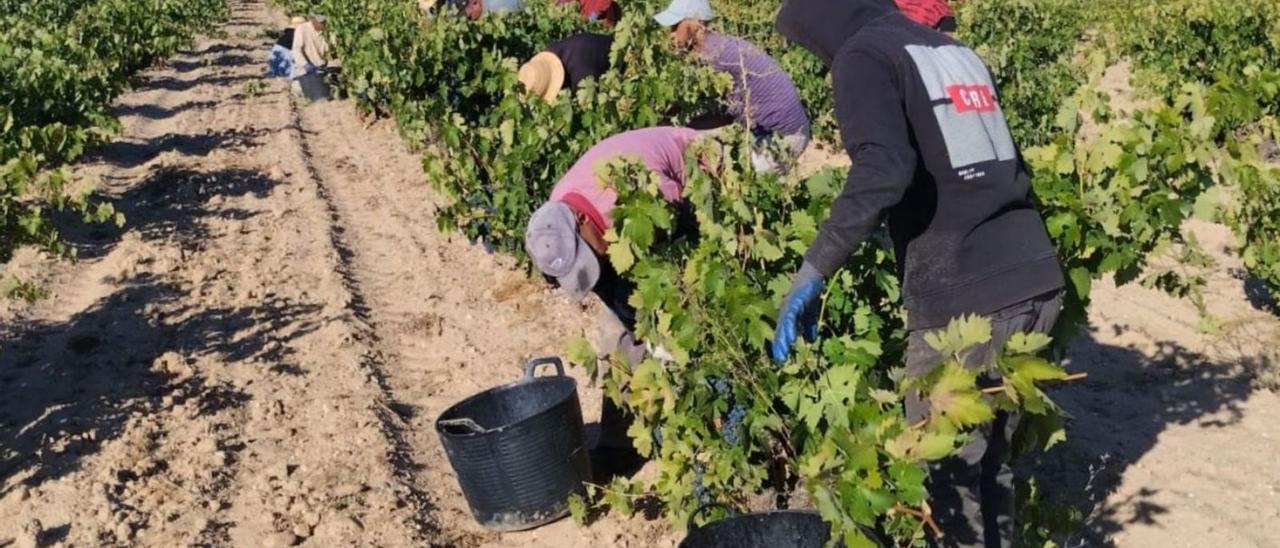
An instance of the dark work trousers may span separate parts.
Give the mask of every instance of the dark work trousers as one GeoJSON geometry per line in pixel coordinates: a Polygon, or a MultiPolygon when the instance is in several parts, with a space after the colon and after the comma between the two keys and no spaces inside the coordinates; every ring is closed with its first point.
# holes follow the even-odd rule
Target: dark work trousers
{"type": "MultiPolygon", "coordinates": [[[[647,355],[643,343],[635,339],[636,310],[627,302],[635,288],[635,284],[618,274],[607,257],[598,257],[601,268],[601,276],[592,290],[621,325],[622,335],[602,350],[609,352],[620,350],[626,355],[631,366],[638,364],[647,355]]],[[[633,444],[626,433],[632,422],[632,416],[613,403],[609,398],[604,397],[600,426],[600,446],[629,448],[633,444]]],[[[697,231],[697,221],[692,209],[685,204],[675,206],[674,229],[670,237],[696,243],[697,231]]],[[[659,238],[668,238],[666,234],[659,238]]]]}
{"type": "MultiPolygon", "coordinates": [[[[932,546],[957,547],[1008,548],[1012,546],[1014,530],[1014,499],[1013,476],[1010,464],[1012,437],[1018,426],[1020,416],[999,411],[994,421],[975,430],[972,438],[958,454],[931,465],[929,493],[933,515],[943,532],[943,538],[932,546]]],[[[978,383],[983,386],[1001,385],[1001,376],[993,363],[1012,334],[1023,332],[1050,333],[1059,315],[1063,300],[1063,291],[1056,290],[1002,309],[986,316],[991,321],[992,337],[988,343],[970,350],[965,359],[967,368],[982,368],[978,383]]],[[[924,339],[927,329],[909,332],[907,351],[907,376],[923,376],[940,363],[940,356],[924,339]]],[[[905,401],[908,421],[914,424],[927,417],[930,404],[917,393],[910,393],[905,401]]]]}
{"type": "MultiPolygon", "coordinates": [[[[634,338],[635,318],[635,310],[627,302],[634,289],[634,284],[619,275],[614,269],[607,258],[600,258],[601,276],[593,290],[621,326],[620,333],[616,334],[617,340],[609,341],[600,341],[607,353],[620,350],[627,356],[632,366],[644,358],[644,346],[634,338]]],[[[622,448],[632,447],[632,443],[627,434],[632,421],[631,415],[613,403],[609,396],[604,396],[602,404],[599,445],[607,447],[622,448]]]]}

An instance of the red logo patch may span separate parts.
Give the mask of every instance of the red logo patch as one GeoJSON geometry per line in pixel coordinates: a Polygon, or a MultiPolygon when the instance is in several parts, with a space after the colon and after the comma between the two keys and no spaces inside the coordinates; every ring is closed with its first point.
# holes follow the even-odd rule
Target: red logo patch
{"type": "Polygon", "coordinates": [[[989,86],[982,84],[976,85],[947,85],[946,90],[954,104],[957,112],[993,112],[996,108],[996,102],[989,86]]]}

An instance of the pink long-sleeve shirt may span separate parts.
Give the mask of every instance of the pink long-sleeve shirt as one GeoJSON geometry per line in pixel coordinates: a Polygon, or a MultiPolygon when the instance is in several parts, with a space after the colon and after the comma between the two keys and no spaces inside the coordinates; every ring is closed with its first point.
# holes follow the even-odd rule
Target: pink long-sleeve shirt
{"type": "Polygon", "coordinates": [[[655,127],[624,132],[602,140],[585,153],[565,174],[552,190],[551,199],[563,202],[585,215],[603,231],[612,225],[611,212],[617,202],[617,193],[611,185],[602,184],[595,175],[596,165],[621,157],[635,157],[660,177],[659,187],[665,199],[671,202],[680,201],[685,181],[684,152],[697,135],[697,130],[675,127],[655,127]]]}

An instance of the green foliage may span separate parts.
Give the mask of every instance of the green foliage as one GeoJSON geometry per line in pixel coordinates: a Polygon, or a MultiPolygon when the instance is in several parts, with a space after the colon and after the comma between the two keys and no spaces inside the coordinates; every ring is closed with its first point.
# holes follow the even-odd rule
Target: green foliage
{"type": "Polygon", "coordinates": [[[1130,118],[1113,118],[1105,100],[1096,89],[1100,73],[1063,105],[1059,121],[1064,132],[1049,143],[1024,150],[1025,159],[1034,173],[1033,188],[1069,279],[1067,303],[1059,327],[1061,334],[1069,334],[1083,322],[1093,279],[1112,274],[1121,285],[1140,278],[1155,253],[1183,243],[1182,224],[1192,213],[1197,197],[1212,185],[1215,150],[1210,139],[1215,120],[1206,114],[1202,96],[1192,89],[1174,105],[1157,104],[1134,112],[1130,118]]]}
{"type": "Polygon", "coordinates": [[[72,249],[61,242],[48,216],[51,211],[68,210],[80,214],[86,222],[123,221],[109,205],[90,203],[87,188],[77,188],[64,165],[78,158],[87,148],[102,143],[118,126],[109,113],[109,103],[124,90],[129,75],[188,42],[197,29],[226,14],[223,2],[212,0],[88,0],[76,2],[6,2],[0,8],[0,76],[5,85],[0,88],[0,263],[7,262],[18,247],[32,245],[57,255],[71,255],[72,249]]]}
{"type": "Polygon", "coordinates": [[[550,105],[526,94],[516,79],[516,67],[546,45],[581,31],[609,32],[583,20],[572,6],[559,5],[549,0],[527,2],[520,13],[490,14],[473,23],[451,9],[430,18],[413,3],[400,0],[325,0],[313,8],[331,15],[329,25],[339,57],[343,59],[345,84],[354,98],[366,109],[395,116],[408,141],[425,148],[424,165],[432,183],[451,199],[437,214],[442,228],[457,229],[473,239],[483,239],[495,247],[520,255],[524,223],[558,178],[589,147],[609,135],[640,127],[681,123],[712,106],[728,84],[722,77],[675,54],[666,32],[653,25],[646,14],[659,10],[658,2],[634,3],[614,30],[613,70],[580,86],[575,95],[566,90],[550,105]]]}
{"type": "Polygon", "coordinates": [[[1280,294],[1280,249],[1276,244],[1280,229],[1277,213],[1276,167],[1256,152],[1264,142],[1275,140],[1275,117],[1280,115],[1280,17],[1280,4],[1270,0],[1244,0],[1237,2],[1215,2],[1211,0],[1182,0],[1141,6],[1115,18],[1115,29],[1111,34],[1115,49],[1135,59],[1142,84],[1165,97],[1176,97],[1189,91],[1203,89],[1205,108],[1214,121],[1213,143],[1220,146],[1221,181],[1234,188],[1235,202],[1225,220],[1239,236],[1242,256],[1249,271],[1269,284],[1273,293],[1280,294]],[[1153,19],[1168,23],[1149,25],[1153,19]]]}
{"type": "MultiPolygon", "coordinates": [[[[581,339],[569,347],[570,359],[600,376],[607,394],[639,417],[629,432],[640,450],[661,463],[652,483],[594,486],[572,505],[580,518],[598,501],[625,513],[643,493],[658,497],[674,521],[684,522],[698,505],[712,501],[741,505],[761,489],[802,485],[849,546],[864,546],[863,527],[875,525],[905,545],[923,541],[925,462],[950,455],[966,438],[966,432],[1003,409],[1025,411],[1019,451],[1045,448],[1063,440],[1063,418],[1037,385],[1065,378],[1062,370],[1038,357],[1050,342],[1045,336],[1015,336],[995,363],[1004,383],[993,390],[977,390],[974,373],[960,366],[959,354],[991,337],[982,319],[961,319],[931,339],[945,359],[922,379],[904,379],[900,367],[905,336],[892,254],[874,243],[865,244],[829,282],[822,299],[822,342],[800,345],[793,361],[779,368],[766,354],[777,306],[845,175],[827,169],[805,180],[752,173],[746,136],[731,131],[719,141],[703,139],[688,151],[687,205],[674,209],[660,197],[653,175],[630,161],[613,162],[601,174],[620,190],[608,260],[637,286],[630,301],[638,310],[638,337],[667,351],[672,359],[596,370],[595,353],[581,339]],[[938,403],[926,422],[906,425],[902,401],[907,390],[919,390],[938,403]]],[[[1229,71],[1199,67],[1189,79],[1162,85],[1158,99],[1123,117],[1109,108],[1100,79],[1103,66],[1086,62],[1134,54],[1144,67],[1163,38],[1122,20],[1123,6],[1073,0],[969,0],[958,7],[962,34],[992,66],[1009,120],[1033,172],[1033,187],[1070,279],[1063,333],[1081,325],[1092,281],[1109,274],[1192,297],[1198,278],[1192,273],[1151,267],[1152,259],[1169,253],[1204,267],[1193,241],[1180,232],[1190,214],[1221,215],[1238,225],[1255,273],[1276,263],[1275,174],[1244,151],[1267,137],[1265,116],[1275,111],[1276,70],[1248,51],[1214,66],[1237,68],[1249,78],[1223,77],[1229,71]],[[1257,201],[1217,212],[1222,194],[1210,191],[1217,169],[1257,201]]],[[[549,0],[528,2],[525,11],[468,21],[453,12],[426,14],[408,0],[288,0],[292,12],[326,12],[348,92],[366,110],[395,117],[408,142],[423,149],[428,179],[449,198],[437,216],[442,226],[519,255],[523,224],[560,176],[591,145],[620,131],[687,120],[711,107],[728,83],[670,50],[667,34],[648,19],[664,2],[651,0],[626,5],[626,16],[616,29],[597,28],[549,0]],[[586,29],[614,34],[614,71],[548,103],[525,96],[514,76],[519,63],[553,41],[586,29]]],[[[836,141],[828,79],[818,60],[780,38],[771,28],[778,0],[749,4],[718,0],[716,27],[756,43],[776,57],[797,84],[820,139],[836,141]]],[[[1034,495],[1023,499],[1025,514],[1044,521],[1022,526],[1023,539],[1045,539],[1067,522],[1034,495]]],[[[1252,15],[1233,27],[1255,37],[1252,15]]],[[[1208,0],[1178,0],[1218,14],[1208,0]]],[[[1215,30],[1212,40],[1235,39],[1215,30]]]]}
{"type": "Polygon", "coordinates": [[[866,528],[880,527],[905,544],[924,540],[920,510],[926,502],[924,462],[949,456],[967,440],[967,430],[992,419],[997,409],[1053,414],[1058,411],[1035,385],[1065,376],[1059,368],[1033,355],[1048,345],[1047,337],[1019,337],[996,365],[1008,381],[1002,394],[988,395],[977,389],[975,372],[960,366],[960,354],[991,339],[989,323],[978,317],[960,319],[932,340],[946,359],[922,379],[905,379],[888,364],[901,363],[902,321],[891,255],[874,244],[865,245],[848,267],[832,278],[823,296],[821,343],[800,345],[796,358],[781,367],[770,362],[767,350],[777,306],[843,179],[841,172],[823,172],[806,181],[753,173],[749,168],[749,143],[743,134],[731,134],[722,142],[708,137],[689,147],[685,193],[697,227],[676,230],[678,213],[664,203],[654,176],[635,162],[618,160],[604,170],[620,194],[610,246],[627,250],[610,258],[637,285],[630,302],[637,309],[637,336],[665,348],[673,360],[647,359],[633,369],[612,366],[603,384],[608,394],[636,413],[631,434],[641,452],[660,462],[656,478],[642,487],[664,503],[674,521],[682,524],[701,503],[717,502],[741,505],[759,490],[800,483],[848,546],[867,546],[866,528]],[[907,424],[902,410],[903,394],[918,389],[930,397],[934,414],[921,424],[907,424]],[[735,408],[743,408],[741,423],[734,420],[735,408]]]}
{"type": "Polygon", "coordinates": [[[1222,164],[1223,175],[1233,181],[1240,196],[1226,216],[1239,237],[1243,259],[1250,272],[1268,284],[1274,299],[1280,302],[1280,205],[1280,158],[1276,158],[1276,145],[1280,132],[1280,122],[1273,118],[1262,121],[1258,130],[1232,142],[1229,151],[1222,164]],[[1259,150],[1270,148],[1271,158],[1264,157],[1259,150]]]}
{"type": "Polygon", "coordinates": [[[1280,59],[1280,5],[1273,0],[1234,0],[1230,2],[1215,0],[1173,0],[1161,2],[1116,2],[1107,12],[1110,26],[1102,35],[1118,53],[1132,57],[1138,66],[1141,78],[1156,91],[1168,98],[1176,97],[1188,81],[1207,84],[1226,79],[1236,79],[1251,69],[1276,68],[1276,59],[1280,59]]]}
{"type": "Polygon", "coordinates": [[[1085,35],[1085,0],[968,0],[954,3],[957,14],[959,39],[972,46],[989,66],[1000,89],[1000,103],[1017,142],[1024,147],[1048,142],[1057,132],[1054,122],[1062,102],[1071,96],[1082,81],[1072,59],[1085,35]]]}

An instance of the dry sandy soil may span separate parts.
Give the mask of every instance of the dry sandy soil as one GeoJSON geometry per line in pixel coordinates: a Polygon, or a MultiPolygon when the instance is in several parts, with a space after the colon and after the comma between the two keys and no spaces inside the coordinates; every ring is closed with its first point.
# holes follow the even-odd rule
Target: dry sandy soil
{"type": "MultiPolygon", "coordinates": [[[[222,39],[209,39],[145,73],[117,107],[125,132],[77,168],[129,217],[123,228],[65,225],[82,258],[73,264],[25,252],[4,268],[51,288],[52,297],[35,304],[0,303],[0,546],[555,546],[674,546],[681,535],[659,520],[605,518],[584,529],[565,520],[537,530],[501,536],[481,531],[471,520],[431,425],[447,405],[482,389],[518,378],[524,360],[557,352],[569,338],[592,332],[595,310],[571,304],[504,258],[436,231],[432,205],[439,200],[424,183],[419,161],[385,122],[369,124],[347,103],[294,104],[281,82],[260,80],[264,29],[284,21],[258,2],[239,2],[222,39]]],[[[1232,239],[1221,226],[1196,227],[1221,263],[1210,281],[1210,309],[1226,326],[1221,335],[1200,332],[1192,306],[1140,288],[1100,287],[1090,331],[1071,346],[1070,368],[1090,372],[1089,380],[1059,390],[1058,397],[1074,417],[1070,441],[1039,464],[1056,493],[1091,508],[1089,527],[1071,545],[1264,547],[1280,545],[1279,397],[1264,387],[1280,332],[1228,250],[1232,239]]],[[[587,420],[598,414],[598,392],[583,389],[587,420]]]]}

